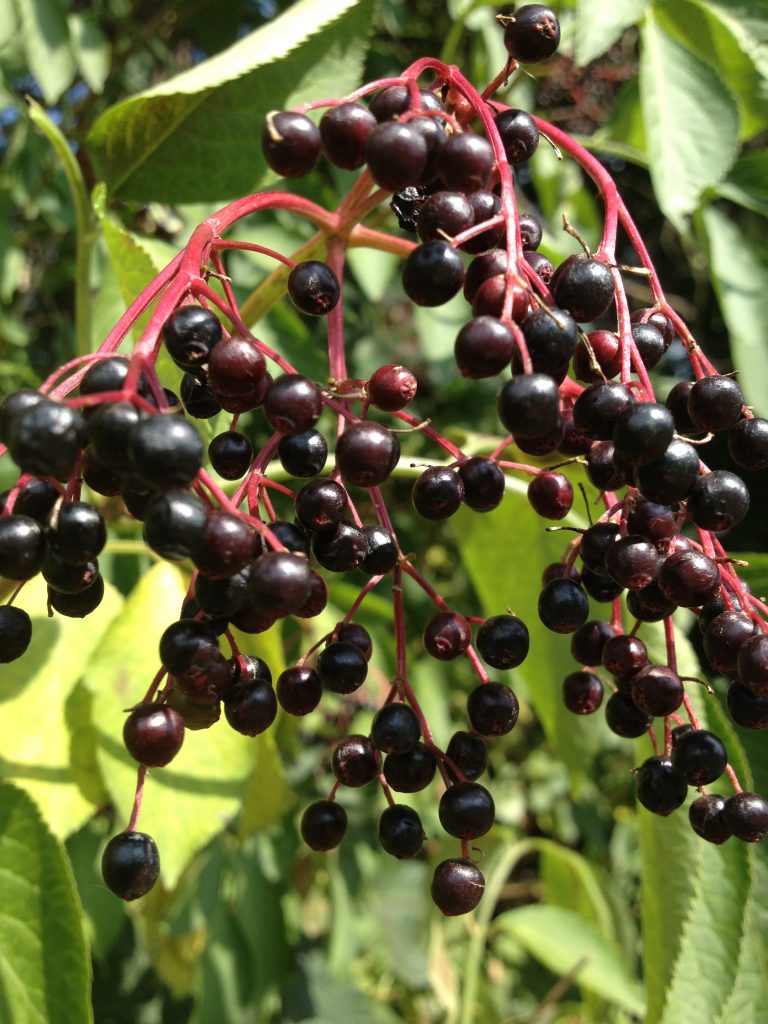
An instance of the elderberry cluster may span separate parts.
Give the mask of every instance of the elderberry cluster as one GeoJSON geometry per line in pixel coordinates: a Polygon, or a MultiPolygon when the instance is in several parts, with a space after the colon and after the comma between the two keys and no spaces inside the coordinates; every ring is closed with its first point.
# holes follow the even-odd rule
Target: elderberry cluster
{"type": "Polygon", "coordinates": [[[347,98],[309,105],[326,108],[317,124],[302,110],[271,112],[262,135],[269,168],[290,179],[307,175],[322,157],[361,176],[334,214],[285,192],[239,199],[198,228],[180,258],[134,303],[95,355],[35,391],[19,390],[0,404],[0,439],[20,471],[18,481],[0,500],[0,575],[20,584],[0,613],[0,662],[21,657],[31,641],[31,619],[12,602],[25,582],[42,571],[51,615],[87,616],[105,593],[97,562],[107,537],[101,497],[120,499],[156,555],[192,568],[187,599],[160,639],[158,674],[124,721],[124,745],[140,767],[136,804],[128,828],[111,839],[102,858],[105,882],[124,900],[143,896],[159,877],[159,855],[152,838],[135,829],[145,773],[169,765],[191,731],[225,723],[248,737],[264,733],[279,713],[308,716],[327,692],[347,698],[365,685],[373,643],[354,615],[369,592],[389,585],[394,615],[395,675],[368,733],[342,737],[330,754],[331,792],[304,809],[300,834],[314,851],[337,848],[348,828],[342,790],[379,782],[387,804],[378,822],[381,848],[398,859],[421,856],[426,838],[418,812],[392,795],[424,790],[440,774],[439,822],[460,843],[460,855],[436,866],[432,898],[447,916],[471,911],[483,896],[484,880],[468,844],[489,832],[496,814],[490,791],[478,781],[487,766],[487,742],[514,729],[520,708],[513,689],[487,674],[516,669],[529,653],[529,631],[499,595],[500,613],[484,620],[450,606],[418,570],[418,554],[403,555],[382,488],[401,463],[400,428],[418,428],[442,458],[414,481],[411,501],[417,514],[430,521],[447,520],[463,506],[484,514],[503,502],[507,473],[523,473],[534,512],[555,523],[569,516],[575,492],[560,463],[581,460],[606,509],[544,574],[538,612],[546,628],[572,636],[571,653],[580,667],[563,682],[563,701],[574,714],[592,714],[605,702],[607,725],[621,737],[655,736],[654,718],[664,720],[664,746],[637,771],[638,800],[651,811],[666,815],[684,802],[690,785],[701,792],[689,807],[692,828],[710,842],[761,839],[768,830],[768,802],[740,790],[721,740],[700,726],[676,667],[672,615],[679,607],[697,610],[711,667],[733,680],[727,703],[737,725],[768,728],[768,609],[740,581],[718,538],[748,513],[749,493],[738,475],[706,467],[697,447],[722,430],[737,464],[751,470],[768,467],[768,422],[751,416],[735,379],[717,374],[663,295],[636,229],[598,163],[563,132],[491,97],[515,66],[551,57],[560,41],[557,18],[546,6],[532,3],[501,19],[509,61],[481,96],[457,70],[425,58],[395,80],[369,84],[347,98]],[[504,432],[487,455],[468,457],[429,423],[405,410],[417,395],[417,377],[400,363],[386,363],[364,381],[347,374],[343,308],[345,239],[403,255],[402,290],[418,306],[438,306],[462,292],[470,310],[454,349],[458,372],[471,381],[503,375],[496,411],[504,432]],[[539,250],[544,230],[534,211],[519,211],[515,169],[533,156],[544,133],[599,183],[606,206],[605,229],[598,251],[573,254],[556,267],[539,250]],[[226,275],[225,253],[233,247],[274,257],[294,307],[327,323],[329,377],[313,381],[258,338],[244,323],[226,275]],[[423,651],[440,662],[463,658],[477,681],[467,694],[467,729],[435,738],[409,677],[403,581],[407,576],[436,606],[422,636],[423,651]],[[327,607],[329,574],[355,573],[360,594],[334,629],[274,679],[268,663],[240,651],[233,630],[257,635],[284,618],[312,619],[327,607]],[[327,259],[305,261],[221,236],[241,218],[264,208],[288,209],[315,224],[327,239],[327,259]],[[620,221],[651,280],[654,304],[631,312],[614,250],[620,221]],[[648,375],[678,334],[687,348],[694,376],[657,402],[648,375]],[[668,661],[652,665],[639,633],[644,623],[665,622],[668,661]],[[389,201],[402,234],[373,231],[362,222],[382,201],[389,201]],[[115,354],[134,322],[149,311],[149,324],[131,356],[115,354]],[[162,348],[178,369],[177,390],[162,387],[154,366],[162,348]],[[223,413],[233,418],[205,447],[194,422],[223,413]],[[255,451],[242,418],[266,423],[270,439],[255,451]],[[736,791],[728,799],[703,790],[727,771],[736,791]],[[589,599],[612,604],[609,620],[589,620],[589,599]],[[510,460],[519,453],[557,461],[547,470],[510,460]],[[623,597],[635,626],[623,629],[623,597]]]}

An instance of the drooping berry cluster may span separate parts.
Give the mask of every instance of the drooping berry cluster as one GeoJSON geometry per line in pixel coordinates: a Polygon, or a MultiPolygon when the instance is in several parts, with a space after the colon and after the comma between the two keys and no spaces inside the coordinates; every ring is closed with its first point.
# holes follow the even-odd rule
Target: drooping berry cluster
{"type": "Polygon", "coordinates": [[[419,429],[443,458],[414,481],[412,505],[425,520],[446,520],[463,505],[482,514],[500,505],[510,471],[528,476],[530,505],[548,521],[568,517],[575,492],[559,466],[544,470],[508,459],[512,445],[531,456],[583,461],[606,510],[545,573],[538,611],[546,628],[572,635],[572,654],[581,667],[563,681],[563,702],[578,715],[597,711],[608,680],[607,722],[621,737],[640,737],[664,718],[664,748],[637,770],[638,799],[649,810],[666,815],[685,801],[689,785],[701,791],[689,809],[692,827],[710,842],[760,839],[768,830],[768,802],[741,791],[720,739],[700,727],[676,666],[672,613],[679,607],[697,609],[711,668],[733,679],[727,703],[735,722],[748,728],[768,728],[768,609],[741,583],[718,538],[748,512],[749,493],[737,475],[706,469],[693,442],[725,429],[735,462],[751,470],[768,467],[768,421],[753,418],[734,379],[716,374],[665,297],[641,239],[604,168],[563,132],[491,97],[517,63],[542,61],[556,50],[560,29],[552,11],[535,3],[501,19],[510,61],[481,96],[456,69],[425,58],[397,79],[368,84],[349,97],[309,105],[326,110],[316,125],[303,109],[268,114],[262,140],[269,167],[288,178],[309,174],[321,156],[361,176],[334,213],[284,191],[239,199],[199,226],[184,250],[131,306],[95,355],[66,367],[39,390],[14,392],[0,405],[0,439],[21,472],[17,482],[0,500],[0,574],[20,584],[0,613],[0,662],[21,657],[31,640],[31,619],[12,603],[25,581],[42,571],[52,614],[87,616],[105,593],[97,559],[107,539],[99,496],[120,497],[157,555],[193,566],[187,601],[161,638],[158,675],[124,721],[124,745],[140,766],[137,799],[128,828],[109,842],[102,861],[106,884],[126,900],[146,894],[159,875],[155,842],[135,829],[146,770],[168,765],[191,730],[210,727],[223,715],[231,728],[251,737],[266,731],[279,711],[305,717],[327,692],[347,697],[365,685],[372,638],[353,617],[368,594],[389,584],[393,608],[396,673],[368,734],[343,737],[331,752],[331,792],[304,810],[300,832],[312,850],[331,850],[342,841],[348,822],[338,791],[379,781],[387,802],[378,826],[382,849],[398,858],[419,856],[426,836],[416,810],[391,795],[418,792],[442,777],[439,822],[461,844],[460,855],[437,865],[431,895],[444,914],[462,914],[477,906],[485,883],[468,847],[494,824],[494,800],[481,782],[489,739],[512,731],[520,710],[513,689],[487,675],[519,667],[528,653],[529,630],[511,611],[482,620],[448,605],[401,549],[382,488],[401,462],[398,428],[419,429]],[[434,427],[405,411],[418,392],[415,374],[400,364],[385,364],[364,381],[347,373],[343,305],[344,255],[348,243],[382,248],[403,257],[402,286],[412,303],[434,307],[462,292],[472,311],[454,343],[458,372],[473,381],[512,371],[498,391],[498,417],[506,433],[488,455],[468,457],[434,427]],[[556,268],[539,250],[543,228],[534,213],[518,210],[514,168],[533,157],[543,133],[597,183],[605,204],[605,227],[597,252],[573,254],[556,268]],[[253,334],[244,322],[226,274],[225,255],[230,249],[265,253],[287,268],[287,297],[303,314],[327,318],[328,381],[311,380],[253,334]],[[464,657],[478,681],[467,697],[468,728],[436,743],[409,677],[403,581],[407,575],[436,605],[422,637],[425,652],[442,662],[464,657]],[[312,618],[327,606],[327,575],[358,570],[366,576],[358,596],[334,630],[275,679],[265,661],[240,652],[231,628],[257,635],[285,617],[312,618]],[[326,244],[327,259],[298,262],[258,245],[223,237],[238,220],[264,209],[286,209],[310,221],[326,244]],[[657,403],[648,375],[678,334],[687,348],[694,378],[657,403]],[[653,294],[653,305],[631,313],[615,251],[619,224],[628,236],[653,294]],[[641,624],[664,620],[667,663],[650,665],[641,624]],[[365,227],[365,216],[388,200],[406,237],[365,227]],[[179,370],[179,397],[160,386],[154,365],[163,347],[179,370]],[[205,447],[194,423],[225,410],[231,424],[205,447]],[[262,417],[272,435],[256,452],[240,418],[262,417]],[[132,355],[115,354],[145,310],[150,320],[132,355]],[[727,799],[703,790],[727,771],[736,792],[727,799]],[[588,598],[613,604],[610,621],[590,620],[588,598]],[[623,591],[635,627],[624,631],[623,591]],[[80,500],[84,483],[94,500],[80,500]]]}

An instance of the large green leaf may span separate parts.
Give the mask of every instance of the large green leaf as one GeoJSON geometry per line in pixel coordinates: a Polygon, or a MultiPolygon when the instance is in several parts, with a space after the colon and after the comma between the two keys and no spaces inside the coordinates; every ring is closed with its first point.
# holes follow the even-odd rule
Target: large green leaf
{"type": "Polygon", "coordinates": [[[112,193],[140,200],[154,199],[167,202],[218,201],[253,190],[266,176],[260,140],[265,113],[315,99],[346,94],[359,82],[375,0],[299,0],[281,15],[210,60],[150,90],[110,108],[97,121],[89,137],[89,148],[97,169],[112,193]]]}
{"type": "Polygon", "coordinates": [[[651,0],[577,0],[575,60],[578,65],[582,66],[597,58],[608,50],[628,27],[636,23],[642,16],[651,0]]]}
{"type": "Polygon", "coordinates": [[[737,154],[740,131],[739,114],[735,99],[715,72],[698,57],[675,41],[662,29],[651,7],[641,30],[640,96],[647,133],[647,144],[651,174],[657,201],[665,215],[679,225],[682,219],[696,208],[704,190],[717,185],[727,173],[737,154]]]}
{"type": "Polygon", "coordinates": [[[0,1019],[9,1024],[88,1024],[92,1019],[90,1004],[90,965],[82,924],[80,906],[69,864],[61,847],[44,823],[38,809],[26,793],[7,783],[0,783],[0,1019]]]}
{"type": "Polygon", "coordinates": [[[730,334],[731,350],[735,366],[741,371],[739,380],[748,402],[761,408],[768,388],[768,362],[765,357],[764,327],[768,320],[768,247],[763,240],[751,241],[724,212],[713,207],[704,210],[703,221],[709,246],[710,272],[722,313],[730,334]]]}
{"type": "Polygon", "coordinates": [[[517,939],[531,955],[560,977],[573,973],[574,984],[624,1009],[637,1017],[642,1014],[644,1005],[641,987],[624,958],[618,945],[606,938],[590,923],[575,913],[558,907],[537,904],[506,911],[495,921],[495,926],[517,939]]]}
{"type": "Polygon", "coordinates": [[[656,6],[654,12],[660,27],[679,43],[711,67],[738,102],[743,138],[750,138],[764,128],[768,111],[768,86],[763,80],[751,53],[745,51],[740,40],[731,29],[731,19],[722,16],[722,12],[706,0],[669,0],[656,6]]]}
{"type": "Polygon", "coordinates": [[[25,655],[3,668],[0,697],[3,725],[2,755],[0,759],[2,774],[29,792],[40,807],[48,824],[57,835],[63,837],[78,829],[94,810],[93,797],[102,790],[97,776],[87,779],[84,789],[80,784],[89,748],[89,710],[73,694],[73,688],[82,675],[108,627],[120,610],[123,600],[114,588],[107,584],[104,598],[99,608],[86,619],[72,619],[59,616],[48,618],[46,611],[47,589],[40,577],[25,587],[16,603],[32,616],[33,640],[25,655]]]}
{"type": "Polygon", "coordinates": [[[69,33],[63,4],[54,0],[13,0],[19,21],[21,35],[29,69],[38,82],[47,103],[54,104],[70,84],[74,76],[76,68],[69,37],[69,33]]]}
{"type": "Polygon", "coordinates": [[[581,777],[588,769],[591,758],[602,740],[599,721],[579,719],[565,709],[561,696],[562,680],[575,669],[569,650],[569,638],[549,633],[540,623],[537,609],[541,573],[547,564],[560,560],[566,543],[562,534],[547,532],[528,505],[525,484],[516,479],[508,481],[508,490],[500,507],[491,513],[479,514],[463,510],[457,517],[456,534],[462,559],[487,615],[503,613],[508,607],[527,623],[532,634],[530,652],[523,664],[511,673],[512,685],[523,683],[524,698],[529,701],[541,722],[552,748],[568,767],[575,778],[581,777]]]}
{"type": "MultiPolygon", "coordinates": [[[[187,732],[182,750],[169,766],[152,771],[147,779],[139,827],[154,837],[160,852],[163,882],[171,888],[189,859],[237,813],[255,762],[258,741],[238,734],[223,721],[207,730],[187,732]]],[[[84,678],[93,696],[94,719],[98,724],[98,759],[116,805],[119,825],[128,818],[133,799],[137,766],[123,747],[121,735],[126,710],[140,702],[159,666],[158,643],[163,631],[177,616],[188,587],[179,569],[159,562],[144,576],[127,600],[123,612],[103,638],[84,678]]]]}

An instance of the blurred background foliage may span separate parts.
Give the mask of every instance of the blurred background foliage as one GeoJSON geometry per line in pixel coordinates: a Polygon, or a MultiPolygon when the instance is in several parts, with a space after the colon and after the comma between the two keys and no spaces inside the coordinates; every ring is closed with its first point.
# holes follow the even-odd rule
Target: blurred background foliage
{"type": "MultiPolygon", "coordinates": [[[[441,838],[433,790],[413,797],[430,837],[424,859],[395,862],[376,849],[377,791],[344,792],[351,827],[340,852],[322,857],[301,846],[297,824],[302,807],[327,791],[329,746],[341,735],[365,730],[393,671],[391,608],[374,595],[358,615],[375,639],[374,669],[360,701],[327,701],[307,721],[286,721],[253,742],[219,728],[190,735],[178,760],[151,778],[140,826],[157,838],[163,862],[161,884],[138,906],[121,907],[102,885],[97,867],[104,841],[126,819],[136,774],[119,741],[125,694],[140,694],[153,674],[157,638],[187,589],[183,571],[150,561],[134,524],[106,501],[111,540],[101,564],[111,581],[105,603],[87,622],[45,618],[41,589],[28,586],[22,602],[35,617],[35,641],[27,656],[2,671],[0,862],[16,878],[23,857],[40,872],[1,892],[14,913],[0,921],[9,967],[0,970],[2,1020],[118,1024],[289,1024],[649,1023],[754,1024],[765,1021],[767,896],[764,853],[750,849],[706,847],[691,834],[683,811],[664,821],[635,811],[631,765],[650,753],[645,739],[635,752],[594,720],[576,721],[559,707],[559,682],[572,667],[567,640],[533,631],[532,655],[511,677],[525,707],[517,730],[494,745],[489,779],[499,822],[482,846],[487,895],[473,919],[442,920],[429,902],[428,886],[433,864],[454,852],[441,838]],[[44,955],[27,959],[13,937],[18,922],[38,935],[44,955]]],[[[495,15],[512,7],[469,0],[198,0],[183,4],[141,0],[0,0],[0,393],[41,382],[56,366],[97,345],[125,308],[217,204],[275,182],[259,152],[265,111],[350,90],[363,80],[392,75],[426,53],[457,64],[481,87],[506,59],[495,15]]],[[[766,414],[768,293],[768,14],[764,5],[720,0],[561,0],[563,42],[557,58],[518,73],[499,98],[537,112],[573,134],[606,162],[638,223],[674,305],[721,370],[737,370],[748,399],[766,414]]],[[[495,383],[458,381],[451,349],[466,312],[460,300],[434,310],[410,308],[398,285],[397,260],[376,251],[351,252],[346,315],[352,373],[363,378],[388,359],[406,362],[419,376],[418,408],[470,453],[486,451],[495,425],[495,383]]],[[[501,509],[485,517],[459,516],[437,529],[411,518],[406,471],[390,485],[391,508],[405,550],[414,550],[447,600],[466,613],[491,614],[511,607],[535,628],[539,573],[563,548],[530,514],[522,485],[513,485],[501,509]]],[[[592,245],[600,238],[601,205],[579,169],[544,145],[517,177],[523,204],[546,220],[544,251],[559,261],[577,245],[561,228],[563,213],[592,245]]],[[[419,634],[432,609],[416,589],[407,594],[415,683],[439,742],[462,725],[468,671],[421,659],[419,634]]],[[[243,640],[277,672],[340,619],[356,594],[355,582],[337,582],[324,616],[243,640]]],[[[312,376],[326,377],[321,330],[280,301],[259,321],[259,334],[312,376]]],[[[714,679],[715,696],[698,698],[701,716],[720,730],[747,786],[768,791],[768,757],[761,736],[730,728],[722,714],[725,681],[714,679]]],[[[746,576],[760,594],[768,583],[768,520],[757,512],[729,536],[729,550],[750,560],[746,576]]],[[[292,253],[311,235],[291,217],[274,213],[245,224],[238,235],[292,253]]],[[[239,253],[228,263],[236,293],[253,320],[265,307],[265,262],[239,253]]],[[[333,207],[354,176],[322,164],[296,188],[333,207]]],[[[683,350],[675,344],[653,375],[661,396],[688,371],[683,350]]],[[[702,676],[690,615],[679,623],[687,675],[702,676]]],[[[633,307],[649,300],[641,278],[627,278],[633,307]]],[[[748,473],[755,508],[768,499],[764,484],[748,473]]],[[[714,444],[710,465],[728,469],[728,452],[714,444]]],[[[257,445],[267,437],[256,418],[248,427],[257,445]]],[[[173,367],[163,366],[164,384],[179,386],[173,367]]],[[[2,461],[0,485],[10,486],[12,468],[2,461]]],[[[408,454],[431,454],[413,437],[408,454]]],[[[396,230],[386,210],[378,222],[396,230]]]]}

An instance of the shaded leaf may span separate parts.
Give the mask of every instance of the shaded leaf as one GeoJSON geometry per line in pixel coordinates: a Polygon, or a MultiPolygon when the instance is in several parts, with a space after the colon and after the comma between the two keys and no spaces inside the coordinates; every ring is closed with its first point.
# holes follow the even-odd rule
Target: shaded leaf
{"type": "Polygon", "coordinates": [[[70,43],[68,28],[63,6],[55,0],[14,0],[27,62],[29,69],[39,84],[47,104],[54,104],[70,84],[76,71],[76,66],[70,43]]]}
{"type": "Polygon", "coordinates": [[[26,793],[7,783],[0,783],[0,959],[0,1019],[13,1024],[84,1024],[92,1020],[90,1005],[90,964],[81,921],[81,910],[70,867],[61,847],[44,823],[38,809],[26,793]]]}
{"type": "Polygon", "coordinates": [[[677,224],[695,209],[704,190],[719,184],[736,157],[740,132],[738,108],[733,97],[716,73],[695,55],[672,39],[659,25],[651,8],[641,29],[640,98],[648,134],[647,144],[650,170],[657,201],[667,217],[677,224]],[[712,124],[717,124],[717,132],[712,131],[712,124]]]}
{"type": "Polygon", "coordinates": [[[733,166],[726,179],[719,187],[718,191],[721,196],[764,216],[768,216],[768,149],[758,149],[741,157],[733,166]]]}
{"type": "Polygon", "coordinates": [[[537,904],[506,911],[497,918],[494,926],[511,935],[524,945],[530,954],[558,976],[573,975],[574,984],[601,997],[635,1015],[642,1014],[644,1005],[640,985],[624,959],[618,946],[601,935],[594,926],[573,912],[557,907],[537,904]]]}
{"type": "Polygon", "coordinates": [[[101,93],[110,70],[111,56],[109,43],[93,16],[84,12],[73,12],[67,16],[74,54],[81,74],[93,93],[101,93]]]}
{"type": "Polygon", "coordinates": [[[89,149],[98,171],[112,192],[134,199],[154,199],[167,202],[216,201],[253,190],[267,175],[260,142],[262,124],[267,111],[351,91],[359,80],[373,6],[372,0],[300,0],[282,14],[215,57],[150,90],[110,108],[99,118],[89,136],[89,149]]]}

